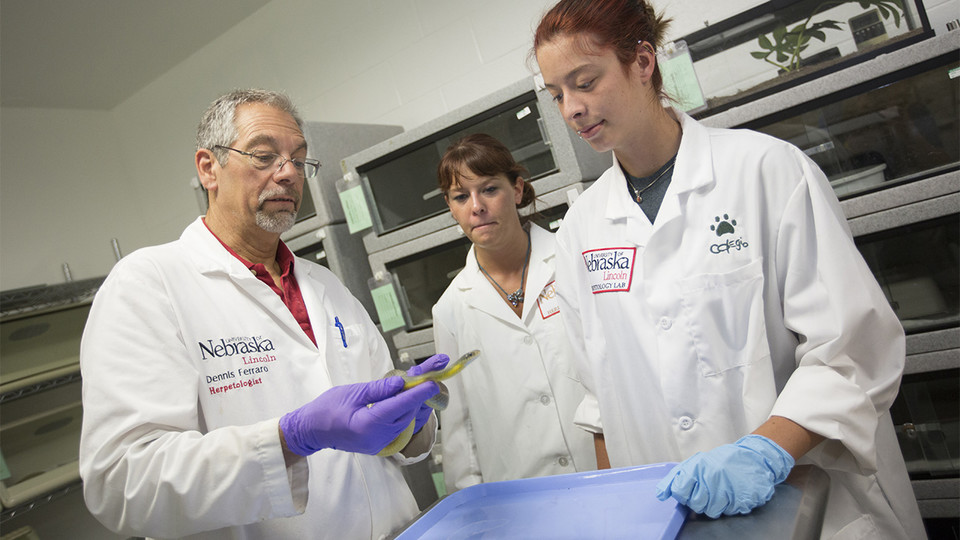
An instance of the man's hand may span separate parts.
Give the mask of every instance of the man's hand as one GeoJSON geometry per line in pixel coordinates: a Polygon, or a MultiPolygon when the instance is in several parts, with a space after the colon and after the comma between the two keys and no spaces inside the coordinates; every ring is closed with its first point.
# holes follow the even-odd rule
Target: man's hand
{"type": "Polygon", "coordinates": [[[305,405],[281,417],[280,428],[289,450],[298,455],[306,456],[325,448],[375,455],[392,441],[413,421],[424,402],[437,392],[436,384],[423,384],[400,393],[404,383],[401,377],[390,377],[369,382],[333,387],[305,405]]]}
{"type": "MultiPolygon", "coordinates": [[[[437,354],[425,360],[420,364],[414,366],[407,371],[407,375],[412,376],[418,376],[428,372],[441,370],[445,368],[449,361],[449,357],[444,354],[437,354]]],[[[429,419],[433,408],[423,403],[416,414],[416,421],[414,430],[414,434],[420,431],[429,419]]]]}

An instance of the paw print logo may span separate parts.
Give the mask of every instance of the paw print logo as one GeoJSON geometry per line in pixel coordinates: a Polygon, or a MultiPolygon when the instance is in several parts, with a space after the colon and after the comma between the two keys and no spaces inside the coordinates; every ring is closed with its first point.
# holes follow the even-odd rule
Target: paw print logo
{"type": "Polygon", "coordinates": [[[734,227],[738,224],[735,219],[731,220],[727,214],[723,214],[722,219],[718,216],[715,217],[715,224],[710,226],[710,230],[715,232],[718,237],[727,234],[733,234],[735,231],[734,227]]]}

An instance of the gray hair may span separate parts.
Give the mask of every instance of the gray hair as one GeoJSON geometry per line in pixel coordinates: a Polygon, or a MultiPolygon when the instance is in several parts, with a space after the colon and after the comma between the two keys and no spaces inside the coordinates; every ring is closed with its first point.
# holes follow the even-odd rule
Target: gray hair
{"type": "Polygon", "coordinates": [[[257,89],[238,89],[217,98],[204,113],[199,124],[197,134],[197,149],[209,149],[214,153],[220,163],[226,165],[229,153],[215,146],[230,146],[238,137],[235,121],[235,113],[238,106],[250,103],[261,103],[278,109],[291,115],[301,130],[303,129],[303,122],[289,97],[280,92],[257,89]]]}

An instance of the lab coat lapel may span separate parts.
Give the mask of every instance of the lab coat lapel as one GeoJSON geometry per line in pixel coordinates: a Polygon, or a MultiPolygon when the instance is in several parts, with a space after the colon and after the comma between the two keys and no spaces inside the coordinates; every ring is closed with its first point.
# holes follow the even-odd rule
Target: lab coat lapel
{"type": "MultiPolygon", "coordinates": [[[[671,109],[671,113],[680,121],[683,134],[670,184],[664,198],[646,248],[655,253],[668,253],[681,244],[686,227],[684,216],[686,202],[697,191],[709,189],[715,182],[709,136],[707,130],[684,113],[671,109]]],[[[648,264],[657,264],[658,257],[644,257],[648,264]]]]}
{"type": "Polygon", "coordinates": [[[619,163],[614,155],[613,174],[605,178],[606,182],[603,186],[606,190],[606,201],[604,217],[611,221],[625,224],[623,237],[630,245],[621,247],[640,247],[645,246],[652,231],[652,226],[642,211],[629,195],[626,185],[626,179],[619,163]]]}
{"type": "Polygon", "coordinates": [[[535,224],[531,223],[530,228],[531,253],[524,291],[525,297],[522,315],[523,321],[528,321],[532,312],[538,311],[538,299],[540,294],[546,286],[553,278],[552,266],[549,264],[555,253],[553,237],[550,233],[535,224]]]}
{"type": "Polygon", "coordinates": [[[522,326],[521,321],[500,296],[492,284],[488,282],[478,266],[473,245],[467,255],[465,267],[458,276],[461,282],[458,286],[467,305],[490,315],[507,323],[518,327],[522,326]]]}
{"type": "MultiPolygon", "coordinates": [[[[184,231],[182,238],[193,247],[193,255],[198,271],[206,275],[220,275],[232,281],[253,300],[262,306],[264,312],[298,339],[304,339],[310,346],[314,346],[283,302],[281,298],[262,282],[234,256],[229,253],[199,218],[184,231]]],[[[295,262],[294,273],[296,277],[298,266],[295,262]]],[[[298,278],[298,284],[306,281],[298,278]]],[[[304,292],[305,303],[308,295],[304,292]]]]}
{"type": "MultiPolygon", "coordinates": [[[[316,346],[319,351],[326,351],[327,334],[326,329],[321,327],[324,321],[331,321],[334,316],[321,317],[320,315],[324,310],[325,287],[320,279],[310,276],[315,272],[320,272],[317,268],[299,261],[294,262],[294,275],[297,280],[311,324],[316,342],[316,346]]],[[[309,345],[313,345],[298,324],[298,333],[309,345]]]]}

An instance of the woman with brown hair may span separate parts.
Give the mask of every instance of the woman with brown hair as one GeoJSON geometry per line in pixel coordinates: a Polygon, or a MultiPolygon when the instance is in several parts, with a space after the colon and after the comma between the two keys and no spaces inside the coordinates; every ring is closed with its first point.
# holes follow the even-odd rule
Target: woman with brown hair
{"type": "Polygon", "coordinates": [[[618,467],[660,462],[681,462],[657,487],[661,500],[671,497],[708,517],[745,513],[767,502],[797,461],[817,464],[830,474],[830,494],[822,531],[823,538],[920,538],[924,533],[889,414],[904,366],[904,331],[853,242],[843,214],[825,175],[798,148],[756,132],[707,128],[680,111],[663,105],[664,95],[655,50],[662,44],[666,22],[648,3],[636,0],[562,0],[546,13],[535,32],[534,50],[546,87],[569,126],[596,151],[614,151],[614,165],[571,206],[557,235],[557,278],[562,313],[588,394],[577,414],[578,423],[594,432],[598,458],[618,467]]]}
{"type": "Polygon", "coordinates": [[[569,345],[565,338],[554,286],[554,234],[522,219],[518,211],[534,202],[534,188],[522,178],[526,173],[503,144],[486,134],[473,134],[449,146],[438,168],[439,183],[451,213],[472,244],[464,266],[432,310],[436,351],[455,358],[472,349],[482,350],[482,358],[450,382],[450,404],[441,415],[444,477],[449,492],[477,483],[592,470],[596,467],[591,435],[573,425],[573,414],[585,392],[577,377],[569,345]]]}

